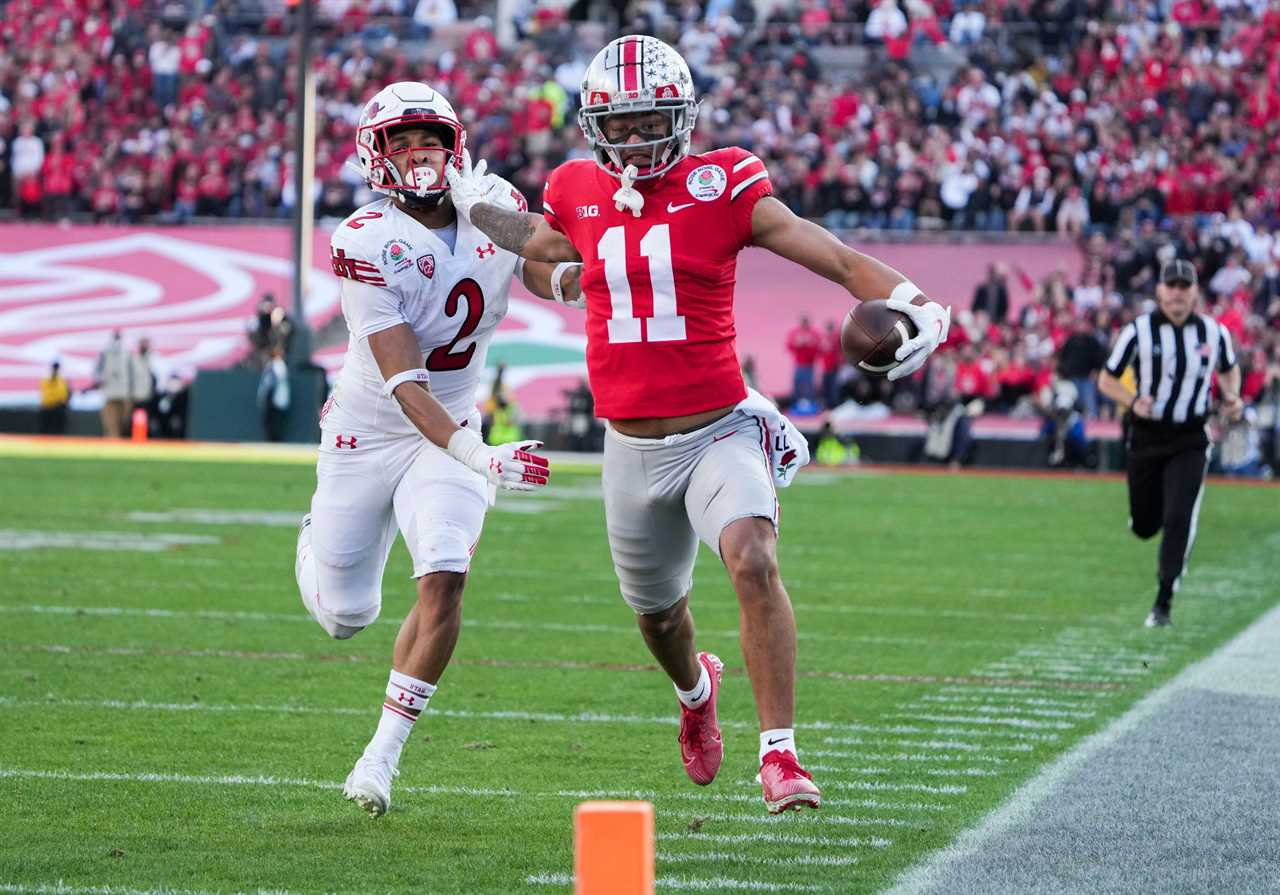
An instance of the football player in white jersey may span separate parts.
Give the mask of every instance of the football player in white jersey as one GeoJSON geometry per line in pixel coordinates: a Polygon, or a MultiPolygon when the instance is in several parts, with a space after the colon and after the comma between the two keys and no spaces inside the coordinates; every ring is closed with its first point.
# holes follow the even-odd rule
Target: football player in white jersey
{"type": "MultiPolygon", "coordinates": [[[[418,595],[396,638],[390,676],[378,729],[346,781],[343,794],[376,817],[386,812],[402,748],[451,657],[461,625],[461,597],[471,558],[497,487],[528,492],[546,486],[550,466],[533,441],[489,446],[480,439],[476,392],[491,336],[506,311],[512,275],[518,275],[542,298],[554,297],[549,281],[568,272],[549,264],[526,263],[498,247],[453,211],[444,166],[463,164],[465,132],[447,99],[426,84],[398,81],[381,90],[364,108],[356,134],[357,156],[368,186],[386,197],[361,208],[339,225],[331,240],[332,270],[342,279],[341,308],[351,335],[345,365],[322,413],[317,488],[299,534],[295,570],[302,601],[313,618],[335,639],[349,638],[373,622],[380,612],[383,572],[398,529],[413,560],[418,595]]],[[[525,209],[525,199],[503,179],[487,174],[490,201],[511,208],[525,209]]]]}

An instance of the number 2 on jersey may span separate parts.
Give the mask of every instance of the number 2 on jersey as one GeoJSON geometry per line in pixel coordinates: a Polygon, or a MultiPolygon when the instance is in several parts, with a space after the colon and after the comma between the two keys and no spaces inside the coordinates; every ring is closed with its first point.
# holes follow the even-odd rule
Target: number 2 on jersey
{"type": "Polygon", "coordinates": [[[459,281],[446,298],[445,314],[452,319],[458,312],[459,300],[465,298],[467,305],[465,317],[457,334],[448,345],[438,347],[429,354],[425,365],[427,370],[435,372],[459,370],[468,366],[477,348],[474,342],[461,352],[453,353],[454,347],[473,332],[480,323],[484,308],[484,297],[481,287],[475,280],[468,278],[459,281]]]}
{"type": "Polygon", "coordinates": [[[632,288],[627,276],[625,228],[618,226],[607,229],[597,245],[598,256],[604,263],[604,272],[611,299],[612,316],[607,322],[609,343],[659,342],[682,341],[686,339],[686,318],[677,314],[669,224],[658,224],[650,228],[639,242],[640,254],[648,259],[649,275],[653,297],[653,315],[648,318],[642,335],[641,318],[633,316],[632,288]]]}

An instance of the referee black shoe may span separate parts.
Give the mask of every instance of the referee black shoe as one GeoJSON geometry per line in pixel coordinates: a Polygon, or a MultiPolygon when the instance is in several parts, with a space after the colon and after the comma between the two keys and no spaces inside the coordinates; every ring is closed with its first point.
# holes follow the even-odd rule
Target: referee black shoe
{"type": "Polygon", "coordinates": [[[1149,628],[1171,626],[1170,607],[1166,604],[1161,605],[1158,601],[1152,608],[1144,623],[1145,627],[1149,628]]]}

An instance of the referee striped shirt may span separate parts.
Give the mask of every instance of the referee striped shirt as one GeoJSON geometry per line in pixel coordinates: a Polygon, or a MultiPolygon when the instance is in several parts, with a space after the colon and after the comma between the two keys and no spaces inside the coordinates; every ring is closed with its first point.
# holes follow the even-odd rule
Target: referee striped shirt
{"type": "Polygon", "coordinates": [[[1131,364],[1135,367],[1137,386],[1136,397],[1153,397],[1151,416],[1153,420],[1174,426],[1202,426],[1208,415],[1209,389],[1213,371],[1226,372],[1237,364],[1231,337],[1227,330],[1206,314],[1192,313],[1181,326],[1174,325],[1158,308],[1137,318],[1123,328],[1105,365],[1106,371],[1118,379],[1131,364]]]}

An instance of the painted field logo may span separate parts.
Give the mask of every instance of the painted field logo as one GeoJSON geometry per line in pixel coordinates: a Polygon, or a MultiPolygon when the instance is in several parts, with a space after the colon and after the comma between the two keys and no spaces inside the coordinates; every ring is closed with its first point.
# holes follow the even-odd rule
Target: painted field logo
{"type": "Polygon", "coordinates": [[[690,173],[686,181],[686,186],[691,196],[698,201],[707,202],[715,200],[723,194],[727,186],[727,175],[723,168],[714,164],[700,166],[690,173]]]}
{"type": "Polygon", "coordinates": [[[412,262],[412,246],[405,241],[397,239],[393,239],[385,243],[382,253],[383,266],[391,266],[394,272],[398,272],[409,266],[412,262]]]}

